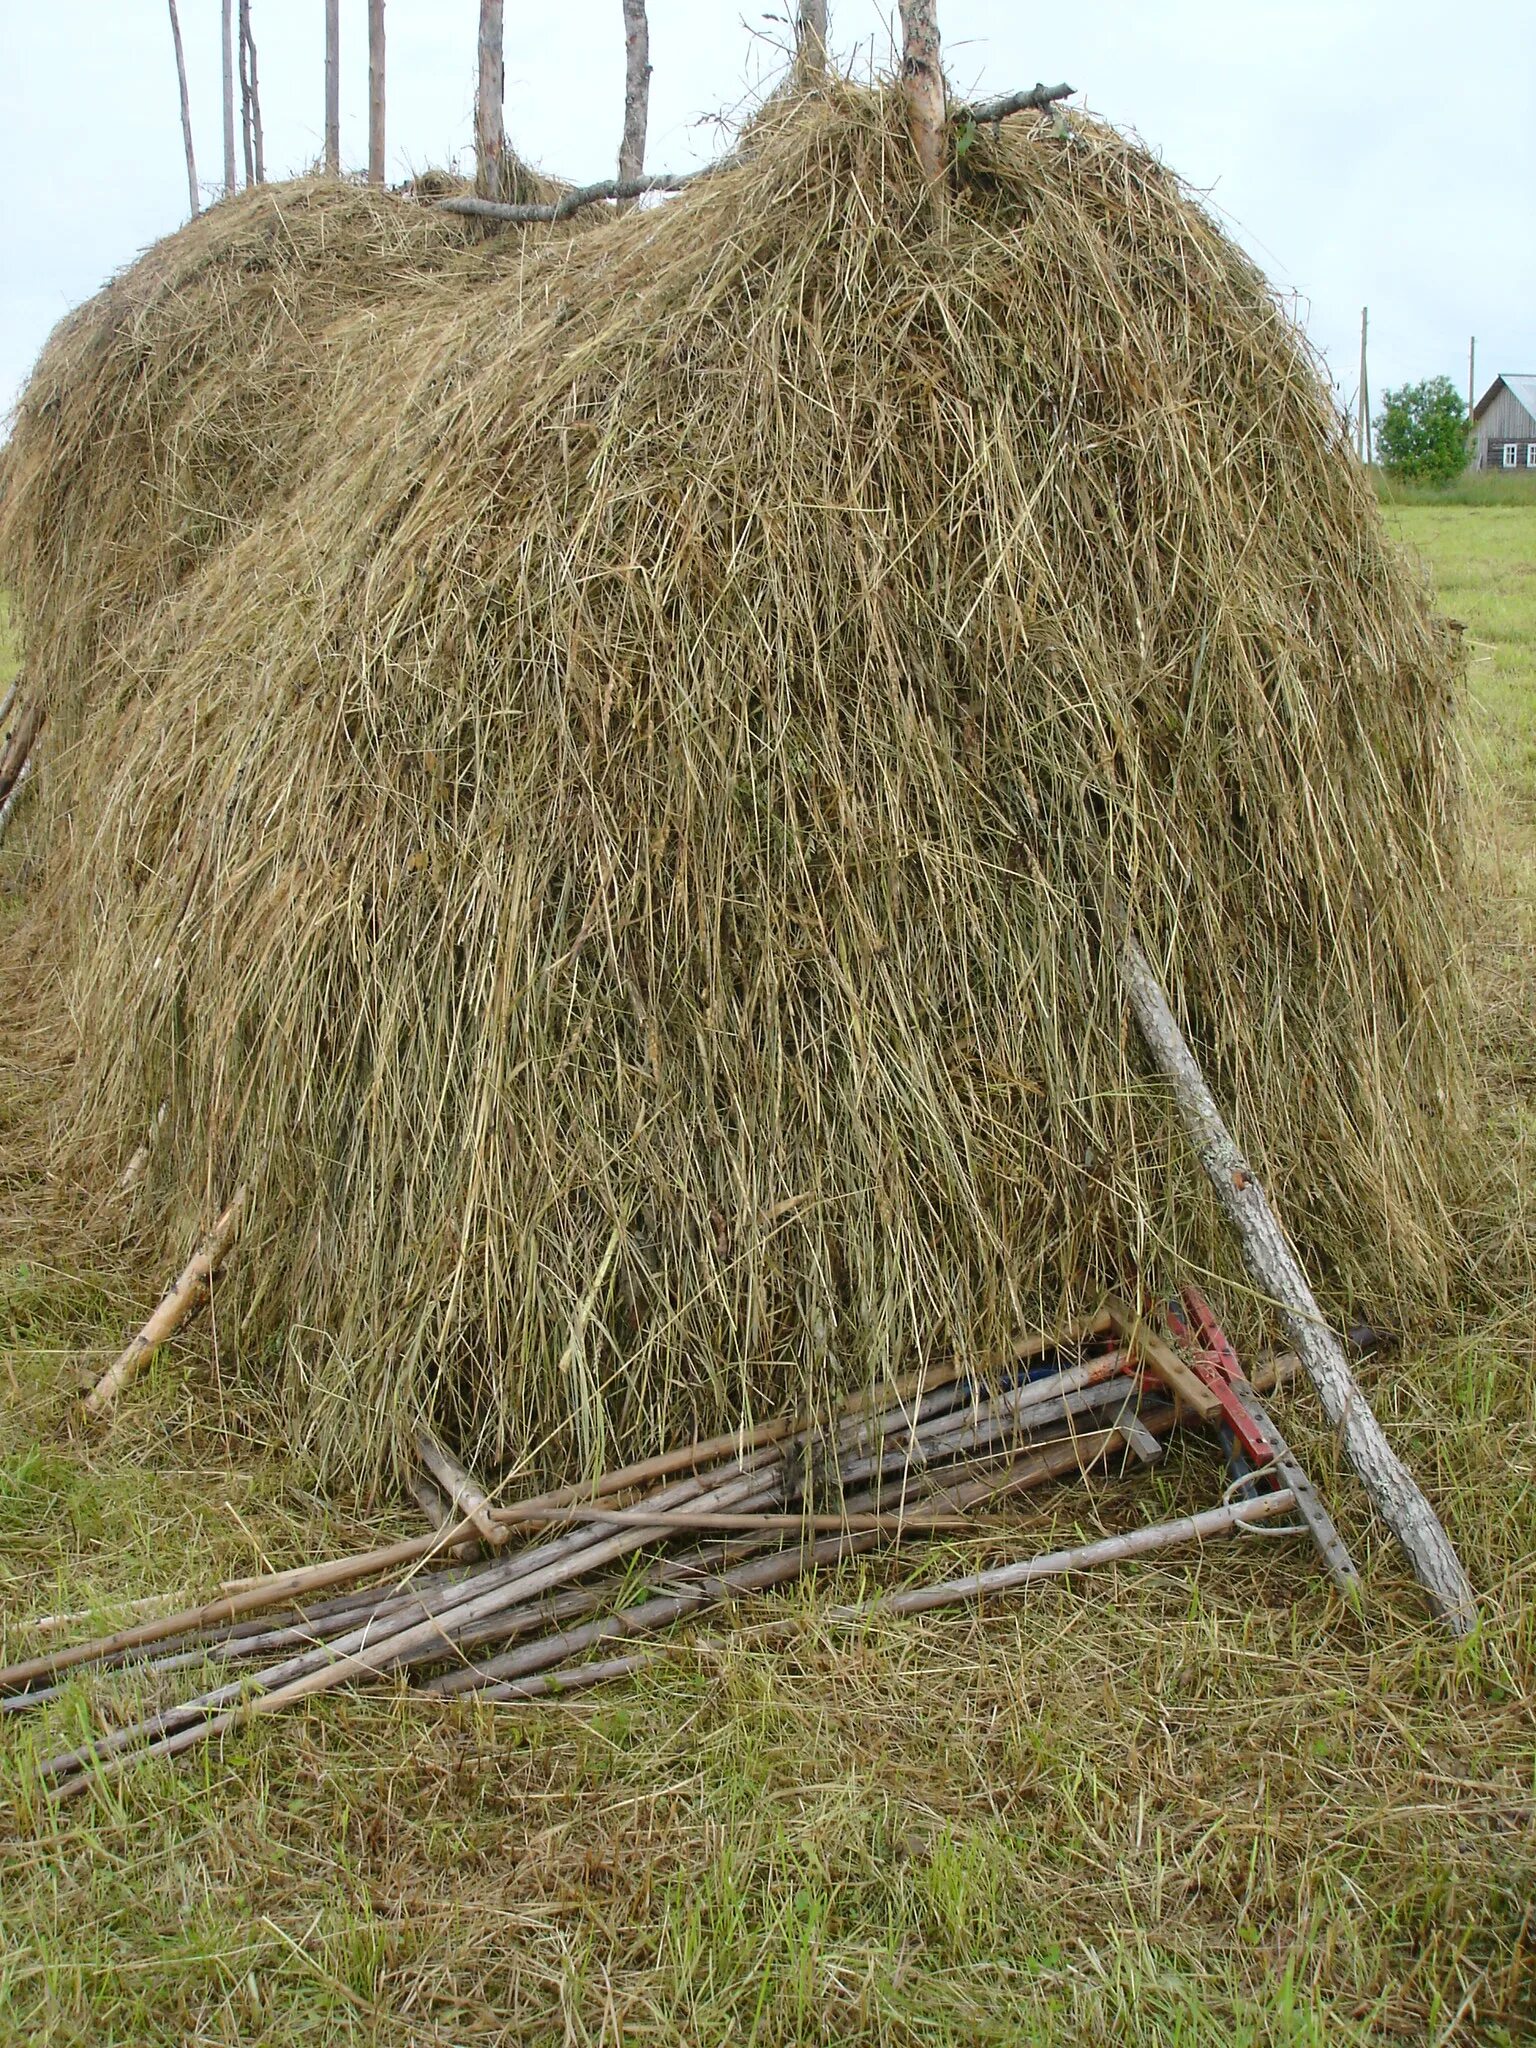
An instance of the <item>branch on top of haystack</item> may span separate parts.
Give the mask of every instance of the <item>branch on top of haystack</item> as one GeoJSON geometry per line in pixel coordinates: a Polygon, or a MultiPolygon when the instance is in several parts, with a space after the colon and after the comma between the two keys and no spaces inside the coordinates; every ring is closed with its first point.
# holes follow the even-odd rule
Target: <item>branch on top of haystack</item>
{"type": "Polygon", "coordinates": [[[1071,97],[1075,89],[1066,83],[1048,87],[1038,81],[1032,89],[999,95],[991,99],[967,105],[957,105],[952,111],[952,119],[969,119],[979,126],[993,124],[1016,113],[1032,110],[1049,111],[1056,102],[1071,97]]]}
{"type": "Polygon", "coordinates": [[[685,174],[657,173],[631,178],[602,180],[586,186],[572,188],[557,201],[546,204],[521,204],[492,201],[468,194],[437,200],[437,210],[519,224],[561,221],[586,205],[605,200],[629,200],[653,191],[675,191],[719,166],[713,165],[685,174]]]}
{"type": "MultiPolygon", "coordinates": [[[[652,192],[674,192],[722,168],[733,159],[727,158],[687,173],[659,172],[636,177],[601,180],[566,191],[557,201],[546,203],[506,203],[472,195],[456,195],[435,201],[439,211],[512,224],[552,223],[562,221],[589,205],[605,201],[628,201],[652,192]]],[[[953,119],[969,119],[979,126],[997,123],[1012,114],[1032,110],[1048,111],[1057,102],[1070,96],[1075,89],[1066,84],[1048,87],[1038,83],[1031,90],[1014,92],[953,110],[953,119]]]]}

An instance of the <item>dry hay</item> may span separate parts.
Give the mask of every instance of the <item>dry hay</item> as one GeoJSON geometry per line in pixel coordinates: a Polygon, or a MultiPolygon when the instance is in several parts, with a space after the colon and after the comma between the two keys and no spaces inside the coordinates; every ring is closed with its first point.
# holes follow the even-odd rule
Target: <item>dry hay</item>
{"type": "MultiPolygon", "coordinates": [[[[33,673],[49,680],[52,718],[70,737],[99,660],[115,658],[120,642],[209,555],[244,532],[272,497],[297,487],[307,474],[316,421],[371,374],[397,323],[405,323],[466,247],[465,224],[409,197],[318,177],[283,185],[257,185],[221,202],[149,251],[56,329],[18,406],[12,435],[0,465],[0,552],[5,582],[25,612],[33,673]]],[[[518,167],[534,198],[561,190],[518,167]]],[[[416,180],[434,192],[448,180],[416,180]]]]}
{"type": "Polygon", "coordinates": [[[1454,657],[1418,582],[1391,547],[1307,353],[1252,266],[1163,168],[1107,128],[1014,122],[968,149],[945,217],[928,211],[895,99],[845,88],[764,114],[733,164],[668,203],[535,248],[423,319],[389,374],[337,398],[305,454],[311,475],[144,621],[111,699],[95,707],[69,781],[97,828],[55,870],[78,950],[79,1140],[131,1149],[163,1096],[174,1105],[151,1181],[166,1267],[238,1180],[251,1181],[253,1220],[220,1315],[247,1338],[240,1370],[281,1397],[291,1433],[329,1467],[374,1472],[419,1413],[484,1457],[563,1473],[953,1349],[977,1356],[1114,1279],[1231,1269],[1231,1259],[1133,1040],[1112,964],[1116,906],[1128,907],[1214,1080],[1337,1303],[1420,1304],[1444,1286],[1463,1057],[1454,657]]]}

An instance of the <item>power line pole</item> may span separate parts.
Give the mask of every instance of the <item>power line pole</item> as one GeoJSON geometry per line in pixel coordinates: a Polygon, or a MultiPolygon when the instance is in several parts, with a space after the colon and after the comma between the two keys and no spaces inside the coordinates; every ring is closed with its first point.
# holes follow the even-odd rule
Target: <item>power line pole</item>
{"type": "Polygon", "coordinates": [[[1362,308],[1361,324],[1359,380],[1359,416],[1357,424],[1357,452],[1361,460],[1368,465],[1373,461],[1373,450],[1367,365],[1368,308],[1362,308]]]}
{"type": "Polygon", "coordinates": [[[1470,418],[1475,405],[1475,362],[1476,338],[1474,334],[1469,341],[1468,392],[1468,414],[1470,418]]]}

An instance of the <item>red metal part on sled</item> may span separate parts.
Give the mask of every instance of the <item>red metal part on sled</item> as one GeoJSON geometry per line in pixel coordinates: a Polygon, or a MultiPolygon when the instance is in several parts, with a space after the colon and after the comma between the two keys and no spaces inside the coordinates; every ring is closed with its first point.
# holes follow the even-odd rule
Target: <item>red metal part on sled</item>
{"type": "Polygon", "coordinates": [[[1170,1330],[1188,1349],[1190,1368],[1221,1404],[1224,1421],[1246,1461],[1256,1469],[1273,1464],[1274,1451],[1235,1389],[1246,1381],[1235,1351],[1202,1293],[1191,1285],[1181,1289],[1181,1307],[1170,1302],[1167,1313],[1170,1330]]]}

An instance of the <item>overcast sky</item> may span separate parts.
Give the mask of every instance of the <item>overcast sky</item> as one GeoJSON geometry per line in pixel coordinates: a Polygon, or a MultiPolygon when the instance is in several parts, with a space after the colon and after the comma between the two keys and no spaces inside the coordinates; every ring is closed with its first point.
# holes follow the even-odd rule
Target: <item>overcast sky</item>
{"type": "MultiPolygon", "coordinates": [[[[1213,204],[1299,312],[1348,401],[1354,397],[1360,306],[1371,307],[1371,389],[1440,372],[1466,388],[1468,335],[1476,332],[1479,391],[1501,370],[1536,371],[1536,4],[1517,0],[1074,0],[1074,5],[1019,5],[1017,0],[940,0],[948,71],[961,93],[1067,79],[1091,108],[1134,129],[1213,204]]],[[[186,191],[166,0],[0,0],[0,411],[8,411],[52,325],[140,249],[186,217],[186,191]]],[[[587,179],[611,172],[622,108],[620,0],[565,0],[536,7],[508,0],[506,117],[509,140],[542,169],[587,179]]],[[[648,168],[682,168],[719,152],[730,120],[774,82],[788,32],[782,15],[721,0],[650,0],[653,82],[648,168]]],[[[470,157],[477,0],[387,0],[389,175],[470,157]]],[[[270,176],[301,170],[316,158],[321,141],[323,0],[251,0],[270,176]]],[[[211,193],[220,174],[218,0],[180,0],[200,178],[211,193]]],[[[357,168],[366,152],[366,0],[341,0],[343,160],[357,168]]],[[[860,71],[888,62],[894,1],[830,0],[834,48],[860,71]]]]}

